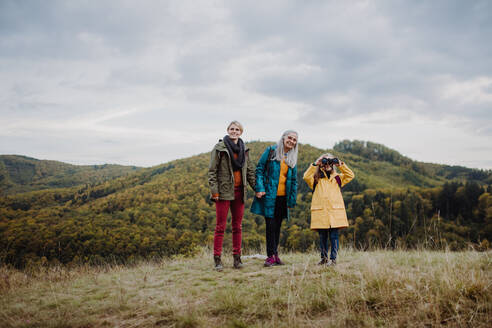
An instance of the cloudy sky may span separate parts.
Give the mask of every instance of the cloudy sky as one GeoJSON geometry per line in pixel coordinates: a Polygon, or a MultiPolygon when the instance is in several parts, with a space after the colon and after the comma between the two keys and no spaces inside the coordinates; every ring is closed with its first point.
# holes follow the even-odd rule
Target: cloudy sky
{"type": "Polygon", "coordinates": [[[285,129],[298,130],[300,142],[328,149],[341,139],[357,139],[381,143],[419,161],[492,169],[492,1],[326,1],[322,0],[292,1],[84,1],[0,0],[0,154],[18,154],[79,164],[112,163],[149,166],[211,150],[217,139],[223,136],[228,122],[237,118],[245,127],[244,140],[277,140],[285,129]]]}

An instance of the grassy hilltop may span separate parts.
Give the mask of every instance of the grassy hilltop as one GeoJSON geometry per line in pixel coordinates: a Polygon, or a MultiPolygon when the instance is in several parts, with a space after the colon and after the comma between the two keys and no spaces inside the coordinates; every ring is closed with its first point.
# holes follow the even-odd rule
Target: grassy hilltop
{"type": "Polygon", "coordinates": [[[152,262],[144,262],[131,266],[106,265],[97,267],[39,267],[33,271],[19,271],[0,267],[0,322],[2,327],[290,327],[488,327],[492,319],[492,252],[377,251],[373,252],[341,251],[337,268],[317,267],[318,253],[293,253],[282,257],[288,265],[264,269],[261,260],[252,258],[245,259],[245,268],[239,271],[232,269],[232,256],[225,256],[225,271],[220,273],[213,271],[210,251],[204,250],[193,258],[180,257],[152,262]]]}

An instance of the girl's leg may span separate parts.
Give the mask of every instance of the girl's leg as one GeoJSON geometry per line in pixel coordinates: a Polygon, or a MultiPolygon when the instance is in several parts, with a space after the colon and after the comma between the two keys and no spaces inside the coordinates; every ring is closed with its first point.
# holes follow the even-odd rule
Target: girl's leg
{"type": "Polygon", "coordinates": [[[228,210],[229,212],[230,201],[224,200],[219,200],[215,202],[216,206],[216,224],[214,236],[214,256],[221,256],[223,241],[224,233],[226,226],[227,218],[228,210]]]}
{"type": "Polygon", "coordinates": [[[232,228],[232,237],[233,251],[233,255],[241,255],[242,227],[242,221],[244,213],[243,191],[243,187],[235,188],[235,199],[231,203],[232,228]]]}
{"type": "Polygon", "coordinates": [[[330,255],[330,259],[334,261],[336,260],[339,248],[339,235],[338,228],[331,228],[329,233],[330,237],[331,249],[330,255]]]}
{"type": "Polygon", "coordinates": [[[325,260],[328,259],[328,229],[320,229],[318,230],[320,241],[319,245],[320,247],[321,257],[322,261],[324,258],[325,260]]]}

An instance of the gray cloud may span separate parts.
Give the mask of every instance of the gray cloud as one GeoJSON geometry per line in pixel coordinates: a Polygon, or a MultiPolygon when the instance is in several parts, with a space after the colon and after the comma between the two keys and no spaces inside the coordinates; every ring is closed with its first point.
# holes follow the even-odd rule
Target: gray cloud
{"type": "MultiPolygon", "coordinates": [[[[75,1],[5,0],[0,2],[0,135],[9,145],[0,143],[0,154],[18,146],[18,153],[27,153],[33,149],[54,149],[57,134],[65,136],[68,144],[76,144],[84,151],[78,140],[91,140],[93,149],[102,147],[98,155],[130,161],[132,155],[125,155],[125,146],[157,165],[155,149],[148,155],[130,145],[122,135],[141,139],[141,144],[163,148],[166,143],[173,144],[174,157],[181,157],[176,139],[188,150],[206,146],[223,133],[222,122],[238,118],[249,124],[252,139],[275,138],[280,131],[271,131],[272,124],[301,130],[326,129],[337,132],[331,139],[358,138],[385,143],[391,133],[395,134],[393,147],[425,160],[406,143],[419,124],[422,135],[438,133],[449,139],[459,132],[462,140],[484,146],[492,134],[492,46],[488,40],[492,32],[492,3],[488,1],[359,1],[343,2],[314,0],[302,2],[270,1],[266,4],[254,1],[234,1],[219,3],[212,1],[145,1],[137,5],[134,1],[75,1]],[[108,140],[119,142],[121,146],[104,148],[108,140]],[[35,143],[26,141],[34,135],[38,136],[35,143]],[[389,129],[393,125],[402,125],[399,130],[389,129]],[[373,134],[376,128],[385,133],[373,134]]],[[[327,148],[317,133],[305,132],[307,142],[327,148]]],[[[476,166],[486,163],[481,152],[477,152],[476,166]]],[[[444,157],[456,162],[450,150],[444,157]]],[[[82,162],[84,156],[72,155],[82,162]]],[[[432,147],[443,149],[441,142],[432,147]]]]}
{"type": "MultiPolygon", "coordinates": [[[[484,119],[481,104],[468,104],[467,111],[440,98],[436,78],[445,75],[464,81],[482,76],[491,76],[492,59],[490,43],[485,41],[487,35],[492,35],[491,4],[487,1],[468,2],[456,1],[427,2],[419,1],[410,3],[398,1],[376,2],[355,2],[340,4],[322,1],[310,6],[303,3],[295,7],[274,7],[269,10],[249,6],[236,11],[240,29],[245,37],[259,43],[265,41],[268,45],[265,51],[270,51],[278,55],[277,65],[284,65],[286,69],[259,74],[250,83],[254,90],[268,95],[309,104],[313,107],[307,116],[312,116],[312,111],[329,116],[339,110],[362,113],[379,111],[391,106],[404,107],[437,117],[450,112],[459,113],[466,119],[484,119]],[[334,93],[351,95],[358,94],[356,103],[334,106],[326,95],[334,93]],[[301,72],[290,70],[297,62],[318,69],[301,72]],[[298,56],[291,56],[292,49],[298,50],[298,56]],[[276,41],[268,43],[269,38],[276,41]]],[[[489,115],[486,123],[491,123],[489,115]]]]}

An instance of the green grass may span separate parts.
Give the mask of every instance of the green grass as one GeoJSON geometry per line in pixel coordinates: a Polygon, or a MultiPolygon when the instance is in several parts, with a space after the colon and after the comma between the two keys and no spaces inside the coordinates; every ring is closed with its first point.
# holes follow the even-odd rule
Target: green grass
{"type": "Polygon", "coordinates": [[[212,254],[205,251],[193,258],[178,258],[127,266],[79,267],[75,268],[51,267],[25,271],[0,268],[0,327],[254,327],[477,327],[488,327],[492,319],[492,253],[464,252],[394,251],[361,252],[346,250],[341,252],[336,268],[317,267],[318,255],[314,253],[305,254],[295,253],[282,256],[287,265],[265,269],[259,259],[243,259],[245,266],[242,270],[232,269],[232,256],[224,256],[224,272],[212,271],[212,254]]]}

